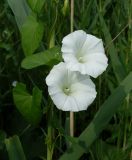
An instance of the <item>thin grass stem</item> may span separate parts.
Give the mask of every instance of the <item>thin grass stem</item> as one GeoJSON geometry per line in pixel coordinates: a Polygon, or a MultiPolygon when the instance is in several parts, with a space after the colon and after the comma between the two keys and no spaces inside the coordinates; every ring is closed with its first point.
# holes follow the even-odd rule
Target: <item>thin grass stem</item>
{"type": "Polygon", "coordinates": [[[70,136],[72,136],[73,138],[74,134],[74,112],[70,112],[70,136]]]}
{"type": "MultiPolygon", "coordinates": [[[[74,24],[74,0],[71,0],[71,8],[70,21],[70,28],[71,32],[73,32],[74,24]]],[[[70,112],[70,136],[72,136],[73,138],[74,134],[74,112],[70,112]]]]}

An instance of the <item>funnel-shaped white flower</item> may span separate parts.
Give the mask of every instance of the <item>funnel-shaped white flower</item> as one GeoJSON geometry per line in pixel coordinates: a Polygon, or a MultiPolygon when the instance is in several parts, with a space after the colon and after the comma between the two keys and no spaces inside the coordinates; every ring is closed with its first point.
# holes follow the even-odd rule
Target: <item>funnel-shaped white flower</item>
{"type": "Polygon", "coordinates": [[[83,31],[82,30],[78,30],[78,31],[73,32],[65,37],[63,38],[62,45],[62,49],[61,49],[64,61],[66,62],[68,68],[72,71],[78,71],[82,74],[86,74],[91,76],[95,78],[99,75],[104,71],[105,71],[108,64],[107,63],[108,60],[104,52],[104,49],[103,44],[101,39],[96,38],[96,37],[89,34],[87,34],[83,31]]]}
{"type": "Polygon", "coordinates": [[[48,90],[51,97],[51,98],[58,109],[65,111],[71,111],[75,112],[83,110],[86,110],[88,106],[92,103],[96,96],[96,92],[94,83],[91,80],[88,75],[82,75],[78,72],[73,72],[66,68],[66,64],[62,62],[57,65],[53,67],[46,79],[46,83],[48,86],[48,90]]]}

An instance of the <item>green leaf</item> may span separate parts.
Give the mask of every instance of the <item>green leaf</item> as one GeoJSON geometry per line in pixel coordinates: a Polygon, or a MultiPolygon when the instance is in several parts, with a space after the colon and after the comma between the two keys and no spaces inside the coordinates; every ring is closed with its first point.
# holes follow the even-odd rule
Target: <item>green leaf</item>
{"type": "Polygon", "coordinates": [[[21,83],[17,83],[16,87],[13,90],[13,95],[14,101],[16,106],[19,111],[28,122],[34,125],[38,124],[40,122],[42,114],[41,106],[42,92],[43,91],[41,91],[36,87],[33,88],[33,92],[31,96],[28,92],[27,92],[25,84],[21,83]]]}
{"type": "Polygon", "coordinates": [[[28,16],[27,20],[26,20],[21,29],[22,42],[22,46],[26,57],[27,56],[32,55],[33,53],[39,46],[43,36],[44,26],[43,28],[43,23],[37,21],[35,14],[34,16],[32,15],[33,16],[28,16]]]}
{"type": "Polygon", "coordinates": [[[27,1],[29,5],[33,11],[39,13],[41,10],[45,2],[45,0],[27,0],[27,1]]]}
{"type": "Polygon", "coordinates": [[[11,8],[15,16],[16,21],[19,28],[19,30],[24,23],[27,17],[30,13],[31,11],[26,1],[27,0],[7,0],[9,5],[11,8]]]}
{"type": "Polygon", "coordinates": [[[12,137],[5,140],[6,148],[8,153],[9,159],[10,160],[26,160],[26,157],[25,157],[23,149],[20,141],[18,135],[17,137],[16,135],[12,137]]]}
{"type": "Polygon", "coordinates": [[[26,69],[30,69],[43,65],[53,65],[56,63],[50,63],[53,61],[57,61],[57,63],[62,60],[60,52],[60,48],[58,47],[54,47],[50,49],[43,52],[38,53],[27,57],[23,60],[21,66],[26,69]]]}
{"type": "Polygon", "coordinates": [[[110,47],[108,51],[111,59],[113,69],[116,77],[118,81],[119,82],[120,82],[124,79],[126,75],[126,71],[125,68],[120,61],[115,47],[112,41],[112,38],[108,28],[103,17],[100,12],[98,8],[98,12],[101,26],[102,30],[103,33],[105,38],[106,44],[106,45],[110,45],[110,47]]]}
{"type": "Polygon", "coordinates": [[[113,92],[104,103],[101,107],[100,109],[95,116],[92,122],[88,126],[82,133],[79,137],[77,143],[72,145],[60,158],[60,160],[64,160],[71,159],[78,160],[81,156],[83,153],[87,152],[87,151],[90,146],[96,139],[103,130],[107,125],[112,117],[120,106],[127,95],[132,89],[132,82],[131,84],[132,78],[132,71],[123,81],[113,92]]]}

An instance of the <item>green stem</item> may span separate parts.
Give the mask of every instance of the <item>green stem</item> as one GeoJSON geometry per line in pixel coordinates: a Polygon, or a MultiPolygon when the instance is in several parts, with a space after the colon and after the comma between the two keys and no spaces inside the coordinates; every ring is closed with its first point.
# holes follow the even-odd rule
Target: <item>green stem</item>
{"type": "Polygon", "coordinates": [[[98,101],[98,105],[100,108],[101,100],[101,84],[102,80],[100,75],[99,80],[99,91],[98,95],[99,99],[98,101]]]}
{"type": "Polygon", "coordinates": [[[53,140],[53,129],[51,125],[51,121],[53,116],[53,107],[51,104],[48,114],[48,123],[47,138],[47,160],[52,160],[53,152],[53,147],[54,149],[53,144],[52,138],[53,140]]]}
{"type": "Polygon", "coordinates": [[[99,0],[99,7],[101,13],[102,11],[102,0],[99,0]]]}
{"type": "Polygon", "coordinates": [[[53,129],[51,123],[51,121],[53,117],[53,105],[50,105],[50,107],[47,115],[48,119],[48,123],[47,136],[47,160],[52,160],[53,152],[54,148],[53,135],[53,129]]]}
{"type": "Polygon", "coordinates": [[[48,138],[47,147],[47,160],[52,160],[53,151],[52,142],[52,128],[50,124],[48,126],[48,135],[47,140],[48,138]]]}
{"type": "MultiPolygon", "coordinates": [[[[51,107],[49,110],[48,117],[48,123],[47,138],[47,160],[52,160],[54,146],[53,145],[52,139],[53,137],[53,129],[51,125],[51,120],[53,116],[53,107],[51,104],[50,108],[51,107]]],[[[56,13],[56,18],[53,26],[54,26],[52,29],[52,31],[49,44],[49,48],[51,48],[55,46],[55,25],[57,17],[57,10],[56,13]]]]}

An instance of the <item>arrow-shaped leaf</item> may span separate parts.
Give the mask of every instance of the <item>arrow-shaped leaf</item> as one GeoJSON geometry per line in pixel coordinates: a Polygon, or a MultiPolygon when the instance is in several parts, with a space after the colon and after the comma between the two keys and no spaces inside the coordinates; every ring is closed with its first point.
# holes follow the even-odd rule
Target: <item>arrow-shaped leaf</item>
{"type": "Polygon", "coordinates": [[[16,106],[19,111],[28,122],[34,125],[36,125],[41,119],[42,114],[41,105],[42,91],[41,91],[36,87],[33,88],[33,92],[32,95],[27,92],[25,84],[21,83],[17,83],[16,87],[13,90],[13,95],[14,101],[16,106]]]}

